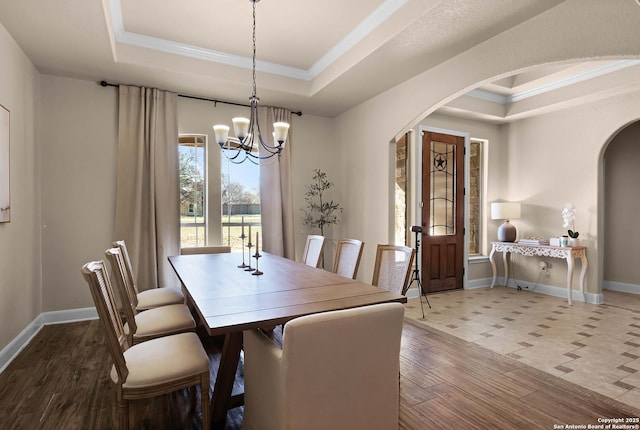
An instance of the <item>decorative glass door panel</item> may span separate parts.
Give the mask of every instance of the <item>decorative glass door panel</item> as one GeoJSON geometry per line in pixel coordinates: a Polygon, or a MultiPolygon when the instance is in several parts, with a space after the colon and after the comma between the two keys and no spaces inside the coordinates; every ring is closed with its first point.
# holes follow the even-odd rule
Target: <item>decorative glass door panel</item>
{"type": "Polygon", "coordinates": [[[435,141],[430,141],[430,183],[431,193],[429,201],[430,209],[429,226],[429,234],[433,236],[454,235],[456,228],[456,165],[455,161],[456,155],[456,146],[452,144],[435,141]]]}

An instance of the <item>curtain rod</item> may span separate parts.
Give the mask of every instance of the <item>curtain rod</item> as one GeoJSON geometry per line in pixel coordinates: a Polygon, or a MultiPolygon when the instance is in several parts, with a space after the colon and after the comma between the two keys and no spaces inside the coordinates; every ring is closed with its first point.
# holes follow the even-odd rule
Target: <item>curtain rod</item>
{"type": "MultiPolygon", "coordinates": [[[[246,104],[239,103],[207,98],[197,96],[178,94],[179,98],[180,97],[197,100],[212,102],[215,104],[219,103],[237,106],[246,107],[250,107],[250,105],[246,104]]],[[[111,86],[112,87],[118,87],[121,85],[107,82],[103,80],[99,84],[103,87],[111,86]]],[[[296,112],[290,112],[295,115],[302,116],[301,110],[296,112]]]]}

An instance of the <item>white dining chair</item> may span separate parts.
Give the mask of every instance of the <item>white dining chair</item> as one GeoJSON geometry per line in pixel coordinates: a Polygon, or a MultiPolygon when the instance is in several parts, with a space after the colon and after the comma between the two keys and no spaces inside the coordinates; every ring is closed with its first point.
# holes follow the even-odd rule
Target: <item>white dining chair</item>
{"type": "Polygon", "coordinates": [[[325,240],[324,236],[318,235],[308,235],[307,238],[303,255],[303,262],[307,265],[317,268],[321,266],[325,240]]]}
{"type": "Polygon", "coordinates": [[[364,243],[362,241],[354,239],[342,239],[338,241],[333,271],[335,273],[352,279],[356,278],[363,250],[364,243]]]}
{"type": "Polygon", "coordinates": [[[395,293],[405,295],[409,285],[409,280],[413,262],[415,255],[415,250],[406,246],[386,245],[379,244],[377,247],[372,285],[382,288],[395,293]]]}

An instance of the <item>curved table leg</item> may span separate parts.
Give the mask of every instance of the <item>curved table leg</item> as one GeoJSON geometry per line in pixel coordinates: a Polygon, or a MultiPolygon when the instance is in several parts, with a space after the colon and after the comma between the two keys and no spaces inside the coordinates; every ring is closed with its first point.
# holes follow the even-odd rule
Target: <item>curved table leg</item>
{"type": "Polygon", "coordinates": [[[568,300],[568,304],[571,305],[572,303],[572,279],[573,275],[574,263],[573,257],[570,253],[567,257],[567,284],[568,300]]]}
{"type": "Polygon", "coordinates": [[[586,256],[586,252],[581,255],[581,263],[580,284],[580,290],[583,296],[584,301],[586,302],[585,289],[586,291],[586,275],[588,267],[588,261],[586,256]]]}
{"type": "Polygon", "coordinates": [[[490,252],[489,259],[489,260],[491,264],[493,277],[492,282],[490,288],[493,288],[496,282],[497,274],[496,270],[496,266],[493,258],[495,253],[495,248],[492,248],[490,252]]]}
{"type": "Polygon", "coordinates": [[[509,273],[508,260],[508,252],[504,251],[503,252],[503,256],[504,274],[505,281],[504,282],[504,286],[508,286],[509,273]]]}

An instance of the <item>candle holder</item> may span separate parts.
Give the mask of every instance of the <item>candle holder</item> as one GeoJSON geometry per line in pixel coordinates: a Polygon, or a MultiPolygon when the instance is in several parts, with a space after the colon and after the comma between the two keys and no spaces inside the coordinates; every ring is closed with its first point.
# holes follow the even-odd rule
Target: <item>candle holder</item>
{"type": "MultiPolygon", "coordinates": [[[[249,240],[247,244],[249,259],[249,263],[244,270],[246,271],[250,271],[255,270],[251,267],[250,263],[251,253],[251,249],[253,246],[253,244],[251,242],[251,238],[249,235],[249,240]]],[[[243,260],[244,258],[244,252],[243,254],[243,260]]]]}
{"type": "Polygon", "coordinates": [[[244,255],[245,249],[245,240],[247,236],[245,236],[244,231],[243,231],[240,237],[240,238],[242,241],[242,264],[237,266],[238,268],[242,268],[243,269],[247,267],[248,267],[245,263],[245,253],[244,255]]]}
{"type": "Polygon", "coordinates": [[[260,259],[262,257],[257,248],[256,247],[256,251],[254,255],[253,256],[256,260],[255,266],[255,271],[252,272],[252,275],[256,275],[258,276],[263,274],[263,272],[259,270],[258,265],[259,261],[259,257],[260,259]]]}

